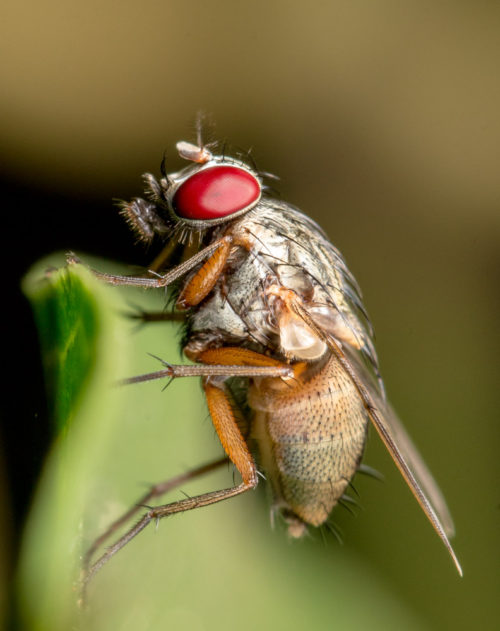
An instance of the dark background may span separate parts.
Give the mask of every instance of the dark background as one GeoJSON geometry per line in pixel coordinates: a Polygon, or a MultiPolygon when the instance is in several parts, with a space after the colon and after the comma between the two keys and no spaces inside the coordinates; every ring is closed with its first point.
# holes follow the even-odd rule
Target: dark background
{"type": "Polygon", "coordinates": [[[2,436],[5,446],[4,455],[12,488],[10,500],[13,513],[14,532],[19,534],[43,459],[52,437],[46,404],[37,334],[28,302],[21,292],[21,279],[35,261],[51,252],[75,250],[109,255],[111,259],[128,260],[136,256],[138,264],[140,260],[128,230],[109,200],[93,199],[84,193],[62,194],[41,186],[30,186],[29,178],[16,180],[4,176],[0,182],[6,222],[3,269],[5,270],[6,290],[9,300],[5,312],[5,347],[8,351],[8,368],[6,373],[2,436]],[[99,226],[89,225],[88,216],[99,217],[99,226]],[[20,333],[14,339],[13,328],[20,333]]]}
{"type": "MultiPolygon", "coordinates": [[[[457,523],[456,549],[467,573],[462,585],[445,588],[438,579],[419,595],[419,605],[436,628],[466,628],[471,619],[484,628],[493,628],[499,582],[498,505],[498,339],[500,212],[500,153],[499,7],[489,2],[445,4],[337,1],[329,3],[270,2],[238,6],[225,2],[86,3],[30,2],[6,8],[1,29],[0,180],[4,235],[4,380],[2,443],[6,540],[17,541],[50,437],[34,324],[19,287],[21,277],[36,259],[53,251],[71,249],[136,264],[146,264],[151,256],[136,246],[111,201],[141,193],[140,173],[158,170],[165,149],[168,168],[177,168],[174,141],[194,139],[193,120],[200,107],[211,113],[217,124],[215,135],[243,148],[253,147],[259,167],[281,176],[280,193],[321,223],[344,255],[361,285],[376,329],[381,363],[390,396],[442,485],[457,523]],[[438,588],[448,592],[443,602],[431,598],[438,588]]],[[[363,542],[350,542],[378,562],[376,551],[363,550],[363,542]]],[[[384,571],[397,584],[397,569],[389,564],[384,571]]],[[[416,600],[408,578],[405,597],[416,600]]],[[[16,546],[8,545],[12,569],[16,546]]]]}

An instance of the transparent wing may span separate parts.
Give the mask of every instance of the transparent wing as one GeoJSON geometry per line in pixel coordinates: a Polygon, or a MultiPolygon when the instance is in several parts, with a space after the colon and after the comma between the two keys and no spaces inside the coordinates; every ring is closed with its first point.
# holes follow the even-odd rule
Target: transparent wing
{"type": "Polygon", "coordinates": [[[440,490],[420,455],[395,414],[378,392],[373,380],[355,352],[347,345],[343,346],[318,326],[298,299],[291,307],[329,347],[353,382],[362,399],[368,414],[374,426],[399,470],[424,512],[447,549],[460,575],[463,575],[462,569],[448,538],[454,533],[453,521],[440,490]]]}
{"type": "Polygon", "coordinates": [[[392,438],[394,444],[402,458],[406,463],[422,492],[427,498],[440,522],[445,533],[450,539],[455,533],[453,520],[443,495],[434,478],[391,405],[380,397],[375,388],[371,386],[370,375],[355,353],[344,347],[342,350],[354,369],[359,379],[366,387],[378,412],[378,422],[384,425],[385,430],[392,438]]]}

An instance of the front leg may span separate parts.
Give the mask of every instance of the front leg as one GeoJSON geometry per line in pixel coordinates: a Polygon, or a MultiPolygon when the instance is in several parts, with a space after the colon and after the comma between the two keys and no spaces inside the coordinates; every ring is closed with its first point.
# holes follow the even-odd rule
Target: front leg
{"type": "MultiPolygon", "coordinates": [[[[130,202],[120,201],[118,205],[120,209],[120,213],[125,219],[140,241],[147,243],[151,243],[156,234],[163,235],[168,232],[168,226],[158,213],[158,208],[156,203],[140,198],[135,198],[130,202]]],[[[153,179],[158,186],[157,182],[153,179]]]]}
{"type": "MultiPolygon", "coordinates": [[[[136,276],[115,275],[102,272],[89,268],[94,275],[101,280],[109,284],[116,285],[135,286],[147,288],[161,288],[169,285],[193,269],[199,264],[215,255],[218,262],[221,255],[217,256],[217,250],[222,249],[225,254],[224,263],[227,258],[233,238],[229,236],[225,236],[209,245],[190,258],[163,275],[152,272],[157,277],[151,278],[136,276]]],[[[75,254],[70,253],[66,256],[68,264],[80,264],[81,262],[75,254]]],[[[212,287],[215,283],[218,277],[214,277],[212,287]]]]}

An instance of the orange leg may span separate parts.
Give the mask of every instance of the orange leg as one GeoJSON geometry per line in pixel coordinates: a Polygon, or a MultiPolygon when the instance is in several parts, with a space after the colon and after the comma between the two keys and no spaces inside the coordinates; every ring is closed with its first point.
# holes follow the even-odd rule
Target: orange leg
{"type": "MultiPolygon", "coordinates": [[[[232,409],[223,386],[221,387],[211,384],[208,377],[204,382],[204,387],[208,405],[214,426],[224,448],[240,473],[243,481],[238,485],[225,489],[206,493],[149,509],[134,526],[112,545],[105,550],[104,554],[83,574],[81,602],[85,601],[86,587],[94,575],[120,550],[147,526],[152,521],[157,521],[164,517],[174,514],[213,504],[240,494],[255,487],[258,481],[256,467],[247,445],[239,429],[232,409]]],[[[97,548],[94,544],[92,551],[97,548]]]]}
{"type": "Polygon", "coordinates": [[[223,347],[216,349],[210,349],[202,352],[197,355],[191,354],[190,359],[207,364],[207,368],[217,366],[223,366],[234,367],[236,377],[240,370],[243,371],[243,367],[248,367],[248,376],[253,377],[264,377],[288,379],[292,378],[296,380],[300,379],[301,375],[307,370],[308,362],[296,362],[292,364],[288,364],[284,362],[251,350],[239,347],[223,347]]]}
{"type": "MultiPolygon", "coordinates": [[[[242,477],[242,482],[238,485],[228,488],[203,494],[149,509],[143,516],[138,523],[107,549],[101,557],[88,569],[84,567],[84,577],[82,581],[82,599],[84,599],[86,587],[91,579],[102,567],[108,561],[151,522],[173,514],[213,504],[240,494],[255,487],[258,481],[256,465],[250,453],[247,443],[240,430],[223,382],[225,378],[240,371],[261,376],[290,377],[293,373],[292,368],[281,362],[250,350],[234,347],[206,350],[196,358],[204,363],[197,366],[167,366],[163,376],[185,376],[204,375],[203,386],[213,424],[225,451],[242,477]]],[[[136,509],[132,509],[114,524],[92,545],[85,558],[87,562],[100,544],[132,515],[136,509]]],[[[161,493],[170,488],[167,483],[156,487],[148,494],[148,498],[161,493]]],[[[146,376],[134,378],[128,381],[144,381],[146,376]]],[[[211,468],[218,465],[221,461],[208,466],[211,468]]],[[[201,468],[198,472],[204,472],[208,468],[201,468]]],[[[157,376],[154,372],[152,379],[157,376]]]]}
{"type": "Polygon", "coordinates": [[[266,367],[285,367],[289,365],[260,353],[245,348],[237,347],[223,347],[219,348],[206,350],[190,358],[196,361],[207,364],[236,365],[243,366],[266,367]]]}
{"type": "Polygon", "coordinates": [[[180,309],[184,309],[196,306],[208,295],[215,285],[221,274],[225,266],[232,247],[237,246],[250,250],[254,243],[247,237],[240,235],[236,237],[227,235],[218,241],[218,247],[213,252],[204,264],[190,280],[183,289],[177,301],[176,306],[180,309]]]}
{"type": "Polygon", "coordinates": [[[177,300],[176,306],[180,309],[184,309],[198,305],[210,292],[213,288],[219,277],[226,263],[232,244],[230,239],[221,242],[219,246],[183,289],[177,300]]]}
{"type": "Polygon", "coordinates": [[[225,451],[243,478],[243,484],[249,488],[255,487],[257,483],[257,476],[256,467],[245,440],[240,431],[224,386],[213,385],[207,377],[203,385],[211,418],[218,436],[225,451]]]}

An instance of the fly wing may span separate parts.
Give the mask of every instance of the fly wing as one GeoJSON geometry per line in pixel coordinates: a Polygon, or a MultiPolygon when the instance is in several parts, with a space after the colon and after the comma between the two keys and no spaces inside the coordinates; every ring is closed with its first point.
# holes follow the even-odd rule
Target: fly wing
{"type": "MultiPolygon", "coordinates": [[[[421,490],[432,506],[438,518],[447,537],[453,537],[455,533],[453,520],[443,495],[435,480],[420,454],[391,405],[380,397],[375,388],[371,387],[369,375],[365,367],[359,360],[358,356],[347,347],[343,347],[343,352],[355,371],[358,378],[365,386],[378,412],[378,422],[384,425],[385,430],[392,438],[393,442],[421,490]]],[[[395,458],[391,451],[391,457],[395,458]]]]}
{"type": "Polygon", "coordinates": [[[402,475],[424,512],[447,549],[460,575],[464,574],[448,538],[454,531],[452,519],[441,492],[418,452],[392,410],[379,394],[365,368],[356,355],[347,344],[343,346],[334,338],[318,326],[301,302],[297,300],[291,307],[329,347],[353,382],[361,397],[370,419],[402,475]]]}

